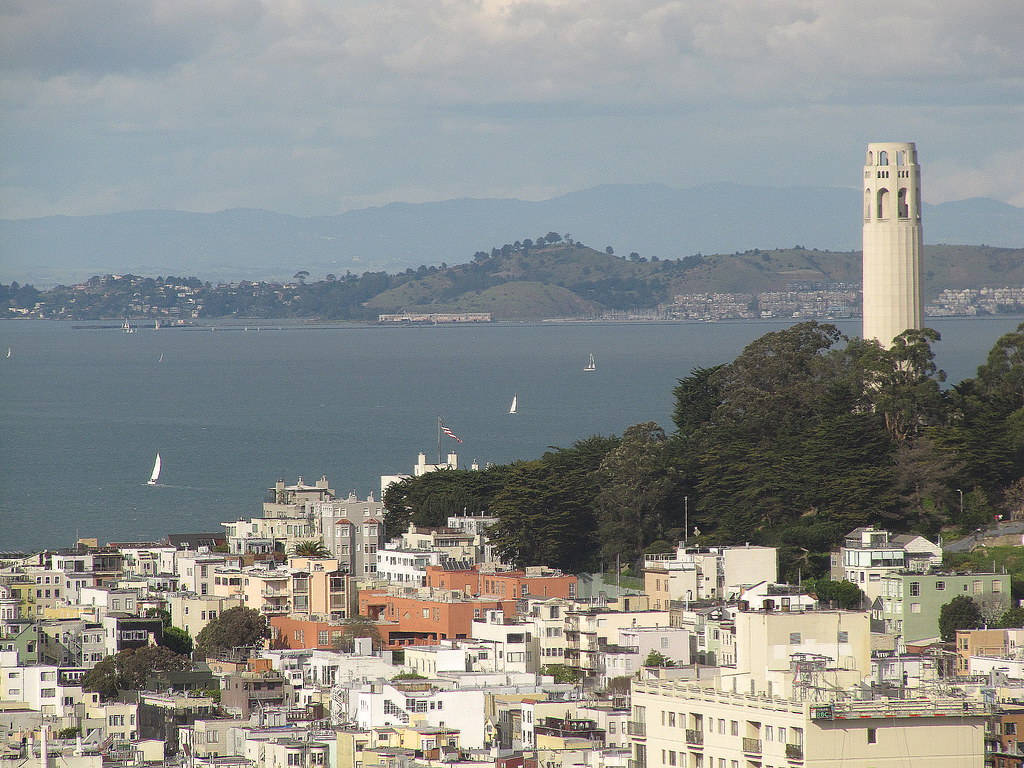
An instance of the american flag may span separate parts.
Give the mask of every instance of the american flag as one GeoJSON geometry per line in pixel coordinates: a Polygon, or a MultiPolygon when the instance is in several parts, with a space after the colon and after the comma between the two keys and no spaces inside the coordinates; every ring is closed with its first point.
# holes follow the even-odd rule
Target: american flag
{"type": "Polygon", "coordinates": [[[453,439],[457,442],[461,444],[463,441],[448,427],[441,422],[440,428],[443,433],[447,436],[453,439]]]}

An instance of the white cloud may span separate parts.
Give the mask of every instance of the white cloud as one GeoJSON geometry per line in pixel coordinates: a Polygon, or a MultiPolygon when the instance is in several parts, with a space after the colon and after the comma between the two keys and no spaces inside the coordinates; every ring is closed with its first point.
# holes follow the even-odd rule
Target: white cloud
{"type": "Polygon", "coordinates": [[[1020,132],[1005,116],[1020,106],[1024,64],[1017,37],[1024,26],[1024,4],[990,0],[909,0],[901,4],[872,0],[855,4],[828,0],[715,0],[351,0],[341,3],[312,0],[99,0],[95,3],[0,1],[0,97],[4,187],[19,192],[0,197],[5,211],[24,210],[32,200],[80,208],[111,202],[164,207],[258,205],[300,213],[329,212],[343,201],[466,194],[570,188],[574,184],[643,180],[682,184],[722,178],[759,183],[792,179],[809,184],[846,183],[846,168],[813,167],[771,147],[798,138],[809,155],[860,156],[860,144],[886,134],[932,142],[923,155],[954,169],[958,147],[975,133],[984,134],[986,158],[977,157],[971,174],[937,173],[936,194],[960,187],[1010,200],[1021,196],[999,158],[1018,147],[1020,132]],[[136,178],[155,168],[159,179],[136,178]]]}

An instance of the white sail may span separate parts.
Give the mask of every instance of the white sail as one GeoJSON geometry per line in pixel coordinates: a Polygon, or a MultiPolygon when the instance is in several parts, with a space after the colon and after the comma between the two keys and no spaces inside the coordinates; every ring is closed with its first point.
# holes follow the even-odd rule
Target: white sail
{"type": "Polygon", "coordinates": [[[12,348],[9,346],[7,350],[6,356],[8,359],[12,357],[12,348]]]}
{"type": "Polygon", "coordinates": [[[158,358],[158,362],[161,362],[161,364],[164,360],[164,356],[161,352],[158,358]]]}
{"type": "Polygon", "coordinates": [[[596,364],[595,359],[593,353],[590,353],[589,358],[587,365],[582,369],[586,372],[591,372],[596,371],[596,364]]]}
{"type": "Polygon", "coordinates": [[[148,482],[149,485],[156,485],[161,471],[161,459],[159,451],[156,456],[151,476],[148,482]]]}
{"type": "Polygon", "coordinates": [[[517,414],[517,394],[514,394],[510,405],[509,414],[517,414]]]}

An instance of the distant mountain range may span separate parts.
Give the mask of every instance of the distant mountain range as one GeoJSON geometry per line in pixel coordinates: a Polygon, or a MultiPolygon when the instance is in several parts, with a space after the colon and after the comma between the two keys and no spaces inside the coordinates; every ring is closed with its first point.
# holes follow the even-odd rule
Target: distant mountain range
{"type": "MultiPolygon", "coordinates": [[[[801,246],[842,252],[860,248],[860,193],[854,189],[797,187],[788,189],[714,184],[681,190],[660,185],[605,185],[538,202],[509,199],[462,199],[420,204],[398,203],[325,217],[297,217],[259,210],[238,209],[209,214],[168,211],[137,211],[95,216],[0,220],[0,281],[32,282],[40,286],[74,282],[96,274],[195,275],[210,281],[285,279],[304,269],[314,280],[324,275],[381,270],[394,272],[421,265],[466,263],[476,251],[557,231],[599,250],[612,245],[617,253],[637,252],[646,257],[674,259],[700,253],[722,253],[801,246]]],[[[1024,246],[1024,209],[982,197],[924,207],[925,243],[978,244],[1009,247],[1024,246]]]]}

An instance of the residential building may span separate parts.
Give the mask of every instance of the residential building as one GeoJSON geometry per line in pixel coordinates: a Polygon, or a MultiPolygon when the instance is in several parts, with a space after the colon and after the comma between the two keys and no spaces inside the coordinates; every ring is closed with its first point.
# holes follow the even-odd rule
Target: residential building
{"type": "Polygon", "coordinates": [[[924,765],[934,768],[981,768],[984,760],[984,734],[987,711],[983,703],[961,699],[799,701],[761,694],[725,692],[697,684],[635,679],[632,688],[632,719],[629,726],[636,768],[667,768],[671,766],[714,768],[758,766],[832,768],[851,765],[924,765]]]}
{"type": "Polygon", "coordinates": [[[533,623],[506,616],[502,611],[488,610],[483,617],[472,621],[471,635],[473,639],[490,646],[492,650],[491,656],[495,671],[529,673],[536,673],[539,668],[538,644],[532,633],[533,623]]]}
{"type": "Polygon", "coordinates": [[[895,534],[869,526],[854,529],[845,536],[841,547],[832,554],[831,578],[835,580],[846,580],[856,584],[871,601],[882,595],[882,577],[903,571],[925,573],[940,567],[942,563],[942,547],[919,535],[913,534],[895,534]]]}
{"type": "Polygon", "coordinates": [[[287,563],[292,570],[292,613],[301,616],[328,616],[334,619],[345,619],[355,614],[357,603],[357,592],[355,588],[355,580],[346,567],[342,567],[336,558],[290,557],[287,563]]]}
{"type": "Polygon", "coordinates": [[[382,502],[374,500],[372,494],[362,501],[353,494],[343,500],[320,501],[311,503],[311,513],[317,524],[319,533],[326,547],[339,562],[339,567],[357,578],[365,578],[377,572],[377,551],[382,548],[386,539],[383,522],[385,510],[382,502]]]}
{"type": "Polygon", "coordinates": [[[467,595],[492,597],[502,599],[513,599],[529,597],[575,599],[577,588],[577,576],[564,574],[558,570],[540,566],[517,570],[498,571],[492,568],[485,568],[475,564],[467,568],[451,561],[446,561],[441,565],[426,566],[426,583],[430,587],[460,591],[467,595]]]}
{"type": "Polygon", "coordinates": [[[460,592],[424,589],[422,590],[361,590],[359,594],[359,614],[370,617],[378,622],[378,628],[386,647],[396,648],[406,645],[437,643],[441,639],[465,639],[471,637],[473,619],[482,619],[488,610],[495,610],[514,617],[516,610],[515,600],[494,600],[466,597],[460,592]]]}
{"type": "Polygon", "coordinates": [[[881,594],[872,604],[872,616],[878,625],[877,630],[901,636],[907,644],[939,637],[938,623],[941,607],[957,596],[967,596],[976,602],[984,617],[994,621],[1010,607],[1010,576],[1006,574],[984,573],[957,574],[949,573],[901,573],[885,574],[881,579],[881,594]]]}
{"type": "Polygon", "coordinates": [[[644,558],[645,590],[662,609],[668,609],[667,601],[682,600],[723,599],[726,595],[727,587],[743,587],[766,581],[774,583],[778,574],[777,552],[776,548],[746,545],[741,547],[688,547],[681,542],[673,553],[662,555],[649,555],[644,558]]]}
{"type": "Polygon", "coordinates": [[[969,675],[969,661],[972,656],[1007,657],[1019,658],[1024,648],[1024,629],[968,629],[966,630],[957,630],[955,640],[957,656],[957,675],[969,675]]]}
{"type": "Polygon", "coordinates": [[[870,621],[867,613],[850,611],[741,611],[735,614],[736,657],[734,670],[721,669],[722,686],[743,693],[756,693],[787,698],[794,696],[794,687],[806,686],[809,680],[837,689],[855,685],[870,674],[870,621]]]}

